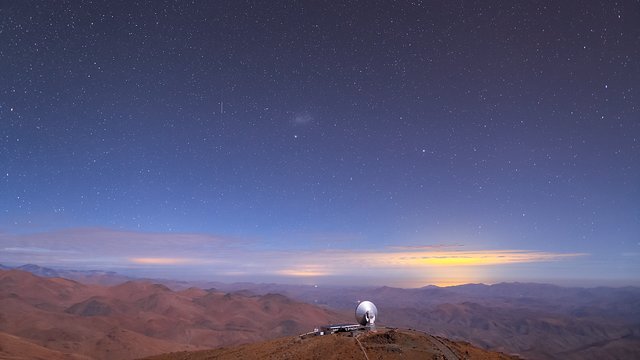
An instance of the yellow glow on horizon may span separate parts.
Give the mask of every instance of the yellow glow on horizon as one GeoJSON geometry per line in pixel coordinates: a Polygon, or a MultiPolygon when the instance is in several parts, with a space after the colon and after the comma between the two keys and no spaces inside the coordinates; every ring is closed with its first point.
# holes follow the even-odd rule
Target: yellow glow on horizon
{"type": "Polygon", "coordinates": [[[520,263],[554,261],[586,255],[582,253],[573,253],[565,254],[518,250],[479,250],[477,251],[429,251],[407,252],[394,252],[386,254],[382,253],[377,254],[379,261],[403,267],[405,266],[412,267],[420,266],[439,267],[478,266],[520,263]]]}
{"type": "Polygon", "coordinates": [[[446,279],[434,279],[431,281],[431,285],[434,285],[440,287],[445,287],[462,285],[477,282],[477,280],[475,279],[453,279],[455,278],[448,279],[444,278],[446,279]]]}
{"type": "MultiPolygon", "coordinates": [[[[432,258],[428,258],[416,259],[415,264],[418,265],[423,264],[427,265],[444,266],[465,266],[488,265],[501,263],[501,261],[496,261],[496,258],[482,257],[434,257],[432,258]]],[[[412,262],[408,264],[412,264],[412,262]]]]}
{"type": "Polygon", "coordinates": [[[421,249],[416,250],[355,252],[346,250],[331,250],[319,253],[306,252],[294,257],[288,256],[280,258],[280,267],[272,270],[272,273],[282,276],[306,278],[330,276],[367,276],[372,273],[378,273],[386,276],[392,273],[407,280],[407,285],[420,287],[425,285],[448,286],[489,281],[500,267],[511,264],[561,261],[587,255],[582,253],[558,253],[524,250],[497,250],[421,249]]]}

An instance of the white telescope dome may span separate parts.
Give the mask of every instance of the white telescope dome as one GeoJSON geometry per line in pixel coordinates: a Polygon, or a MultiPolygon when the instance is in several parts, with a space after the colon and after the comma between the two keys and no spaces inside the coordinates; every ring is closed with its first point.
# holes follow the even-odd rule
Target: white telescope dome
{"type": "Polygon", "coordinates": [[[360,325],[367,326],[373,326],[375,322],[377,315],[377,308],[372,302],[368,301],[363,301],[358,304],[355,312],[356,320],[360,325]]]}

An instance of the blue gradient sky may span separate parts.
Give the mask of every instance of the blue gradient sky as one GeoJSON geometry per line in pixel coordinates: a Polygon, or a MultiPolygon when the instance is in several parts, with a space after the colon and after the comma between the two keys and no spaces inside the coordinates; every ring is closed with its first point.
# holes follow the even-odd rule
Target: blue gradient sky
{"type": "Polygon", "coordinates": [[[33,2],[13,1],[0,6],[0,263],[32,263],[73,268],[110,268],[126,272],[235,281],[240,280],[316,283],[381,283],[403,286],[513,280],[585,284],[640,284],[640,35],[640,6],[636,1],[490,4],[486,2],[334,2],[162,1],[33,2]]]}

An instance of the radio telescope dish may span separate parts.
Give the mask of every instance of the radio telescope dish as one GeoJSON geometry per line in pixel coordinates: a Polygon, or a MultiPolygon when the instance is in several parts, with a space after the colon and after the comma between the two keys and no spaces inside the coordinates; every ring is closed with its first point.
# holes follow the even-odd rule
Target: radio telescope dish
{"type": "Polygon", "coordinates": [[[361,301],[357,307],[355,312],[356,320],[360,325],[367,326],[374,326],[375,321],[377,316],[377,308],[372,302],[368,301],[361,301]]]}

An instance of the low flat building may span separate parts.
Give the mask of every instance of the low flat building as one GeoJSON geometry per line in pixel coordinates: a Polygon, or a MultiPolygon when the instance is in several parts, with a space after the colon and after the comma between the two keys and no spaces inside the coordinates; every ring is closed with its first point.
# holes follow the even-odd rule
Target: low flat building
{"type": "Polygon", "coordinates": [[[317,334],[322,335],[331,334],[339,332],[346,332],[358,330],[364,330],[365,328],[364,326],[357,324],[329,324],[331,325],[326,325],[319,328],[317,334]]]}

